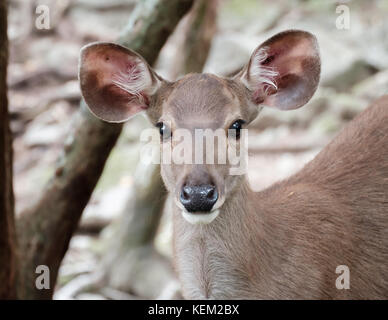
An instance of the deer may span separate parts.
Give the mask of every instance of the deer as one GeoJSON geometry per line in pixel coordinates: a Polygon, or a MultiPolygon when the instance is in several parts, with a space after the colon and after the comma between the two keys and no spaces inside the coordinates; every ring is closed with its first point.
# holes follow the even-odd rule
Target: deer
{"type": "MultiPolygon", "coordinates": [[[[251,191],[246,175],[229,175],[231,164],[185,163],[181,164],[161,163],[161,174],[171,200],[167,208],[173,215],[173,260],[182,289],[183,297],[187,299],[388,299],[388,96],[383,96],[354,118],[338,135],[298,172],[260,192],[251,191]],[[346,266],[350,285],[340,287],[336,285],[338,278],[346,273],[338,273],[338,266],[346,266]]],[[[175,148],[177,143],[173,138],[179,128],[193,132],[197,129],[232,131],[236,134],[227,137],[225,148],[229,148],[232,140],[238,146],[240,134],[258,115],[263,108],[273,108],[283,111],[300,108],[309,101],[317,89],[320,77],[321,61],[316,37],[305,30],[287,30],[275,35],[258,46],[243,69],[232,77],[222,77],[207,73],[186,75],[175,81],[165,80],[154,71],[140,55],[117,44],[100,42],[87,45],[82,48],[80,55],[79,79],[83,97],[92,113],[106,122],[121,123],[143,112],[160,133],[160,146],[175,148]]]]}

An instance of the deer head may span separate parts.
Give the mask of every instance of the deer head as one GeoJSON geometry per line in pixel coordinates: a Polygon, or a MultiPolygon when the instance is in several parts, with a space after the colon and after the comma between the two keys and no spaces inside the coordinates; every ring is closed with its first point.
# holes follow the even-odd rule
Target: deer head
{"type": "MultiPolygon", "coordinates": [[[[161,148],[176,148],[179,142],[175,137],[181,129],[191,133],[191,138],[195,140],[195,129],[209,129],[225,133],[225,144],[221,148],[228,148],[232,143],[238,147],[241,129],[246,127],[255,119],[263,106],[285,110],[297,109],[307,103],[314,93],[318,85],[320,72],[320,59],[316,38],[308,32],[291,30],[277,34],[256,48],[246,66],[233,78],[225,78],[210,74],[190,74],[174,82],[168,82],[155,73],[143,58],[136,53],[118,45],[109,43],[96,43],[85,46],[81,51],[79,79],[83,96],[92,113],[101,119],[110,122],[123,122],[144,111],[150,120],[161,132],[161,148]]],[[[230,162],[219,164],[215,158],[214,163],[202,163],[161,164],[161,173],[167,188],[173,195],[176,204],[181,210],[185,219],[192,223],[209,223],[218,215],[223,204],[238,186],[241,182],[242,176],[229,174],[230,162]]],[[[219,140],[212,148],[216,149],[221,145],[219,140]]]]}

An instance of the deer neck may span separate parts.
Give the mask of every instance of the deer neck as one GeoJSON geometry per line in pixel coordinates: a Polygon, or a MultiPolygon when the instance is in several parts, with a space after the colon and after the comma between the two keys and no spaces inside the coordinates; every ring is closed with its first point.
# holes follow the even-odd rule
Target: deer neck
{"type": "MultiPolygon", "coordinates": [[[[243,183],[235,190],[234,194],[225,201],[217,218],[209,224],[199,225],[193,225],[184,220],[179,209],[174,211],[174,253],[176,266],[183,288],[186,297],[206,299],[210,298],[225,297],[225,292],[229,292],[231,298],[244,295],[238,288],[249,288],[250,284],[244,281],[244,274],[248,280],[251,272],[261,272],[257,265],[252,265],[255,260],[246,250],[252,246],[252,242],[260,244],[263,228],[260,224],[260,220],[255,213],[253,203],[254,194],[250,189],[245,178],[243,183]],[[233,279],[233,287],[225,289],[231,279],[233,279]],[[253,237],[246,237],[249,233],[253,237]]],[[[255,255],[260,256],[260,249],[258,245],[255,255]]]]}

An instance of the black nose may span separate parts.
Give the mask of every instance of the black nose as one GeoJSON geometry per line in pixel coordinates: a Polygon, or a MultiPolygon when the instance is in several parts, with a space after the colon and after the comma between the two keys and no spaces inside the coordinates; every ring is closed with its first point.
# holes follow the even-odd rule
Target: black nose
{"type": "Polygon", "coordinates": [[[188,212],[209,212],[218,199],[218,193],[216,188],[212,185],[205,185],[193,186],[185,185],[181,191],[180,200],[181,202],[188,212]]]}

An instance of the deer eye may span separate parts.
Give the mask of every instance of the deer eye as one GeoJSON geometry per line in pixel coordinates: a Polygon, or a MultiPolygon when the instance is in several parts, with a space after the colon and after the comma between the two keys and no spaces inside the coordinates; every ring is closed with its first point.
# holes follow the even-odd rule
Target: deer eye
{"type": "Polygon", "coordinates": [[[159,128],[160,135],[162,140],[166,140],[170,139],[172,134],[170,129],[169,126],[162,122],[158,122],[156,125],[157,128],[159,128]]]}
{"type": "Polygon", "coordinates": [[[238,120],[237,120],[229,127],[228,134],[235,138],[235,139],[239,139],[242,127],[245,122],[245,121],[240,119],[238,120]]]}

